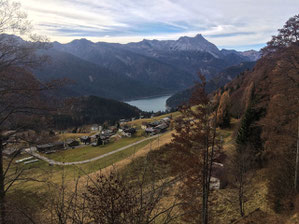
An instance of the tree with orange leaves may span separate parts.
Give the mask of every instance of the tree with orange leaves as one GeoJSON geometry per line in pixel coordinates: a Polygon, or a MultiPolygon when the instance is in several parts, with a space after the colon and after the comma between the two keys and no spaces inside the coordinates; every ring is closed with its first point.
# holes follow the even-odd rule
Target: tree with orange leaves
{"type": "Polygon", "coordinates": [[[172,163],[174,173],[181,176],[182,180],[182,187],[178,196],[183,203],[183,208],[188,215],[185,216],[188,221],[195,220],[202,223],[207,224],[209,219],[209,205],[210,183],[212,175],[212,166],[215,155],[220,148],[220,144],[216,137],[216,122],[217,112],[215,112],[215,105],[210,100],[205,92],[205,78],[200,74],[201,82],[197,84],[190,100],[190,105],[182,107],[180,111],[182,115],[176,120],[175,128],[176,132],[173,136],[173,140],[170,146],[174,151],[174,157],[172,163]]]}

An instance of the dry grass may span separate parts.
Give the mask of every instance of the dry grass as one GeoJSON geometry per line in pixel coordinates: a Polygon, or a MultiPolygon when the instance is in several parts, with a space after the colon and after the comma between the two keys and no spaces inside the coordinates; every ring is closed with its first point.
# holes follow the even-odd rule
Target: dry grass
{"type": "MultiPolygon", "coordinates": [[[[214,218],[213,223],[230,223],[237,220],[241,218],[239,211],[238,196],[238,189],[231,186],[227,187],[227,188],[215,191],[211,195],[211,200],[214,206],[211,206],[212,212],[214,218]]],[[[256,172],[254,178],[246,185],[245,194],[246,201],[245,206],[245,214],[247,215],[253,212],[258,209],[267,214],[275,214],[270,208],[268,204],[266,199],[267,189],[265,175],[265,170],[261,170],[256,172]]]]}
{"type": "Polygon", "coordinates": [[[77,139],[83,136],[90,136],[94,134],[95,133],[63,133],[65,134],[61,134],[57,137],[61,140],[72,139],[77,139]]]}
{"type": "MultiPolygon", "coordinates": [[[[102,169],[98,171],[89,174],[87,178],[94,178],[98,175],[101,174],[106,175],[110,174],[111,170],[115,169],[119,170],[123,168],[132,162],[132,160],[137,158],[146,156],[149,151],[159,149],[160,147],[166,144],[171,142],[173,131],[171,131],[161,136],[157,139],[153,140],[153,141],[137,151],[137,152],[128,157],[102,169]]],[[[86,182],[86,177],[81,179],[82,183],[86,182]]]]}
{"type": "Polygon", "coordinates": [[[175,112],[171,113],[163,115],[156,117],[151,118],[139,119],[132,121],[126,123],[129,125],[136,126],[140,126],[143,125],[141,124],[145,122],[147,123],[162,119],[169,116],[172,116],[173,119],[177,118],[180,114],[180,112],[175,112]]]}
{"type": "MultiPolygon", "coordinates": [[[[266,199],[267,191],[266,169],[256,170],[251,181],[247,184],[246,189],[245,217],[240,217],[238,199],[238,189],[230,185],[226,188],[212,192],[210,197],[212,205],[210,206],[212,219],[211,223],[220,224],[224,223],[247,224],[265,224],[270,223],[277,224],[281,223],[290,224],[299,224],[299,197],[298,200],[297,212],[290,217],[286,215],[277,215],[270,207],[266,199]]],[[[145,157],[151,150],[156,150],[166,144],[171,142],[173,131],[171,131],[152,141],[148,144],[140,148],[137,152],[106,167],[100,170],[94,171],[81,178],[79,187],[80,186],[83,190],[88,178],[94,178],[99,174],[107,175],[114,169],[126,169],[132,161],[133,159],[145,157]]],[[[229,129],[219,130],[220,134],[223,138],[224,144],[223,148],[228,157],[234,152],[234,146],[233,129],[237,124],[239,120],[232,120],[232,128],[229,129]]],[[[162,205],[167,206],[169,202],[174,199],[174,194],[180,191],[179,182],[171,187],[171,193],[163,198],[162,205]]],[[[141,125],[141,122],[157,120],[169,115],[163,115],[163,116],[150,119],[142,119],[130,122],[131,125],[141,125]]],[[[71,180],[68,184],[69,189],[73,189],[75,183],[71,180]]],[[[71,138],[71,135],[66,135],[70,138],[71,138]]],[[[175,116],[179,116],[177,112],[175,116]]],[[[74,134],[78,136],[82,134],[74,134]]]]}

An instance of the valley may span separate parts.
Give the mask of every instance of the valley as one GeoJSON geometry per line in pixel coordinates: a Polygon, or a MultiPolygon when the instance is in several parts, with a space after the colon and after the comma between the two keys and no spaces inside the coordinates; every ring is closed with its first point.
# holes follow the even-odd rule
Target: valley
{"type": "Polygon", "coordinates": [[[191,0],[187,2],[166,0],[160,1],[87,1],[52,0],[41,3],[37,0],[22,0],[22,4],[11,0],[0,0],[0,224],[237,224],[299,224],[299,14],[293,14],[299,4],[294,2],[266,4],[262,0],[257,3],[245,1],[211,1],[199,3],[191,0]]]}
{"type": "Polygon", "coordinates": [[[193,86],[195,81],[198,80],[197,74],[199,71],[205,75],[208,81],[224,69],[242,62],[257,60],[259,53],[254,51],[243,54],[241,52],[225,50],[219,50],[216,46],[205,39],[200,33],[194,37],[182,37],[175,41],[144,40],[136,43],[118,44],[100,42],[96,43],[84,39],[76,40],[66,44],[61,44],[57,42],[51,43],[51,48],[43,52],[43,54],[49,56],[49,63],[45,66],[34,71],[38,79],[44,81],[53,79],[66,78],[73,81],[70,85],[68,85],[60,91],[60,95],[65,96],[71,96],[92,95],[120,100],[138,99],[177,92],[193,86]],[[255,58],[250,56],[255,54],[255,58]]]}

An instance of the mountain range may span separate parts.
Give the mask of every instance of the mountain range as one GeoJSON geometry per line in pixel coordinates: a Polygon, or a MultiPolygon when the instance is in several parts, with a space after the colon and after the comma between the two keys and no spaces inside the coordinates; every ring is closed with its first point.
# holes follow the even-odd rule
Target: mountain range
{"type": "Polygon", "coordinates": [[[50,56],[50,63],[34,71],[37,77],[41,80],[45,80],[61,78],[66,78],[73,80],[73,84],[66,87],[61,93],[62,95],[69,96],[93,95],[120,100],[126,100],[172,93],[192,87],[197,78],[198,71],[204,74],[208,80],[212,79],[218,75],[224,69],[245,61],[254,61],[259,57],[259,53],[255,51],[240,52],[232,50],[219,50],[216,46],[205,39],[202,35],[199,34],[194,37],[182,37],[177,40],[167,40],[163,41],[155,40],[145,40],[134,43],[122,44],[99,42],[95,43],[85,39],[75,40],[67,44],[63,44],[56,42],[52,43],[52,48],[42,53],[50,56]]]}
{"type": "MultiPolygon", "coordinates": [[[[252,70],[256,63],[255,61],[249,61],[247,62],[243,62],[237,65],[232,66],[227,68],[223,70],[215,77],[209,80],[206,84],[206,85],[205,89],[207,93],[211,93],[216,90],[223,87],[226,84],[230,82],[238,76],[242,75],[245,71],[249,71],[252,70]]],[[[173,95],[167,99],[166,104],[168,108],[176,108],[184,104],[188,103],[193,91],[194,91],[194,87],[192,87],[178,92],[173,95]]]]}

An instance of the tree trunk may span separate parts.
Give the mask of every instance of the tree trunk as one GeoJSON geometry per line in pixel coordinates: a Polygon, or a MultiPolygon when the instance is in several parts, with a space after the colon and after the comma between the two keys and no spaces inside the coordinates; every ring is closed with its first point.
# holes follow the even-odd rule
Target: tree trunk
{"type": "Polygon", "coordinates": [[[5,199],[5,195],[4,182],[4,178],[3,155],[3,141],[0,135],[0,222],[1,224],[5,224],[6,222],[6,216],[5,199]]]}
{"type": "Polygon", "coordinates": [[[297,142],[296,157],[295,171],[294,186],[295,192],[297,192],[298,175],[298,170],[299,154],[299,115],[298,117],[298,128],[297,132],[298,130],[297,142]]]}
{"type": "Polygon", "coordinates": [[[206,223],[205,219],[206,221],[206,204],[205,206],[206,198],[206,179],[205,164],[205,154],[204,156],[204,166],[202,170],[203,181],[202,186],[202,223],[204,224],[206,223]]]}
{"type": "Polygon", "coordinates": [[[210,177],[209,176],[209,149],[208,145],[209,141],[209,137],[207,134],[206,141],[206,146],[204,154],[203,174],[203,193],[202,212],[202,222],[203,224],[207,224],[208,222],[208,205],[209,187],[210,187],[209,184],[210,177]]]}
{"type": "Polygon", "coordinates": [[[244,193],[243,186],[244,188],[243,179],[243,171],[241,171],[240,176],[239,192],[239,201],[240,215],[243,217],[245,213],[244,210],[244,193]]]}

